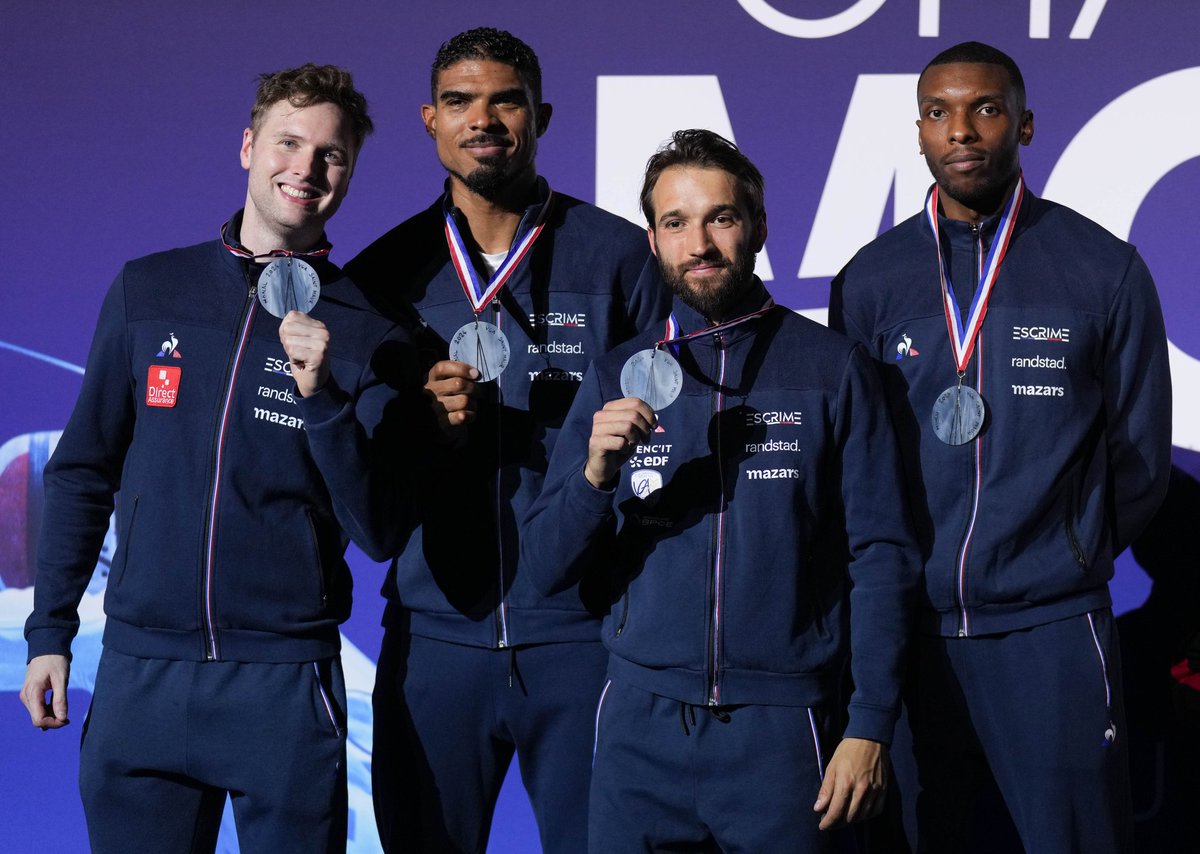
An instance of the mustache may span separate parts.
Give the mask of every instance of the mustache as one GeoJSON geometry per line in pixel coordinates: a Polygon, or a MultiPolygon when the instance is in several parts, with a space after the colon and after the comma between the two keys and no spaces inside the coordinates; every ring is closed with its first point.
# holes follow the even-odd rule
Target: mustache
{"type": "Polygon", "coordinates": [[[720,268],[727,268],[733,265],[731,260],[725,257],[718,252],[713,252],[712,254],[699,258],[691,260],[680,266],[684,272],[704,266],[714,266],[720,268]]]}
{"type": "Polygon", "coordinates": [[[489,134],[479,134],[460,143],[460,147],[470,147],[476,145],[511,147],[512,143],[508,138],[501,136],[489,134]]]}

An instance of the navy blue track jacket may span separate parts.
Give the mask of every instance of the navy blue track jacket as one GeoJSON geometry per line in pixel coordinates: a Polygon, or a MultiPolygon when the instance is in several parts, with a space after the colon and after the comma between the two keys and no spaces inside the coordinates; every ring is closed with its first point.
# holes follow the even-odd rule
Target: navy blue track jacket
{"type": "MultiPolygon", "coordinates": [[[[465,443],[428,447],[431,476],[421,484],[419,529],[393,563],[382,592],[389,600],[384,623],[406,622],[413,634],[490,649],[533,643],[596,640],[602,603],[573,588],[546,598],[529,583],[519,553],[517,530],[522,516],[540,492],[549,459],[565,415],[591,360],[642,330],[660,326],[670,304],[642,229],[591,205],[557,192],[542,234],[498,296],[499,305],[485,308],[481,319],[498,325],[511,344],[511,363],[497,380],[477,385],[478,418],[466,428],[465,443]]],[[[348,272],[390,310],[419,314],[416,336],[425,368],[448,356],[448,339],[475,317],[451,261],[444,234],[447,195],[384,235],[348,265],[348,272]]],[[[531,227],[550,188],[539,178],[538,196],[516,229],[515,245],[531,227]]]]}
{"type": "MultiPolygon", "coordinates": [[[[900,482],[900,459],[873,363],[860,346],[785,308],[775,307],[762,317],[678,347],[683,383],[680,398],[658,413],[659,428],[623,467],[614,490],[594,489],[583,474],[593,415],[607,402],[624,397],[619,380],[626,359],[662,338],[662,329],[645,333],[592,364],[554,452],[544,492],[525,518],[522,553],[537,585],[549,592],[580,579],[606,590],[611,606],[602,634],[610,653],[610,675],[651,692],[697,705],[767,704],[814,707],[829,701],[851,647],[854,684],[847,735],[889,742],[894,724],[919,561],[900,482]]],[[[708,326],[703,317],[677,301],[673,311],[684,333],[708,326]]],[[[747,313],[760,307],[767,296],[760,283],[742,307],[747,313]]]]}
{"type": "MultiPolygon", "coordinates": [[[[881,361],[906,462],[914,516],[925,555],[925,591],[920,625],[924,632],[947,636],[997,633],[1045,623],[1109,605],[1113,560],[1145,526],[1164,497],[1170,466],[1171,393],[1166,340],[1160,306],[1149,271],[1134,248],[1068,208],[1037,198],[1027,191],[964,382],[977,389],[987,404],[987,419],[978,439],[955,447],[935,437],[930,420],[935,398],[957,379],[942,303],[934,238],[924,213],[912,217],[863,248],[833,282],[829,324],[863,343],[881,361]]],[[[939,226],[959,304],[969,301],[979,277],[977,266],[995,234],[998,216],[978,227],[941,218],[939,226]]]]}
{"type": "Polygon", "coordinates": [[[256,300],[257,268],[230,253],[219,240],[132,260],[119,274],[104,300],[78,402],[45,472],[45,505],[33,612],[25,625],[30,656],[67,653],[78,626],[77,607],[96,563],[118,492],[118,547],[107,582],[105,645],[127,655],[184,660],[305,661],[336,655],[340,647],[339,625],[350,613],[352,580],[343,556],[350,535],[369,555],[381,560],[400,547],[412,510],[400,454],[413,445],[416,364],[407,332],[375,312],[338,268],[324,259],[308,259],[321,278],[321,298],[310,314],[331,332],[330,380],[318,394],[304,400],[295,388],[274,318],[256,300]]]}

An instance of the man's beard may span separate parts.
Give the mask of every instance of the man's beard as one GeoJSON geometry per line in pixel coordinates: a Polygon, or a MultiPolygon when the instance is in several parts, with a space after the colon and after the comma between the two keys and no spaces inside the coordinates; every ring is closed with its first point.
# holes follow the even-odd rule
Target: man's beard
{"type": "Polygon", "coordinates": [[[450,170],[453,175],[457,178],[473,193],[491,201],[495,201],[512,181],[512,174],[506,169],[507,159],[503,157],[481,158],[473,171],[466,175],[450,170]]]}
{"type": "Polygon", "coordinates": [[[675,267],[670,268],[659,259],[660,272],[664,281],[680,300],[710,320],[718,319],[722,320],[729,319],[728,313],[744,296],[752,283],[755,264],[755,253],[747,247],[740,247],[734,259],[721,259],[725,262],[719,283],[701,289],[691,287],[686,280],[686,273],[691,266],[682,269],[675,267]]]}

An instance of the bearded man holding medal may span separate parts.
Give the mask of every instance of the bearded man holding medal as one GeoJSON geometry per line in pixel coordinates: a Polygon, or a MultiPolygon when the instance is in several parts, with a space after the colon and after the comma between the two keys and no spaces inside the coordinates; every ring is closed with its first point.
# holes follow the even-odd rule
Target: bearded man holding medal
{"type": "Polygon", "coordinates": [[[874,364],[862,346],[776,304],[752,270],[767,233],[761,174],[733,144],[708,130],[685,130],[649,160],[641,198],[651,244],[675,299],[669,321],[595,360],[569,414],[550,464],[545,488],[523,525],[522,549],[534,580],[548,594],[600,572],[612,603],[602,633],[609,652],[608,677],[598,712],[590,807],[590,851],[707,850],[818,852],[834,850],[830,828],[873,816],[883,804],[887,747],[898,712],[912,595],[919,580],[919,557],[903,497],[900,459],[874,364]],[[855,687],[846,720],[839,686],[849,652],[855,687]]]}
{"type": "Polygon", "coordinates": [[[346,704],[338,627],[350,615],[351,577],[343,555],[350,537],[379,561],[396,550],[411,505],[399,454],[418,440],[408,434],[404,390],[419,394],[409,333],[372,309],[362,294],[330,261],[324,227],[346,194],[361,146],[372,127],[365,100],[342,68],[310,65],[262,76],[239,156],[249,178],[245,206],[208,242],[126,263],[104,300],[77,405],[48,465],[33,612],[25,625],[30,659],[21,695],[35,726],[51,730],[67,725],[70,647],[79,625],[78,606],[97,562],[117,493],[119,542],[105,592],[104,648],[81,738],[80,785],[92,852],[213,850],[228,794],[242,851],[344,852],[347,839],[346,704]]]}
{"type": "Polygon", "coordinates": [[[564,416],[590,360],[644,329],[662,325],[667,297],[640,230],[624,220],[550,189],[534,165],[538,141],[548,127],[552,110],[542,99],[540,66],[532,49],[507,32],[482,27],[459,34],[442,45],[432,65],[432,102],[421,107],[424,126],[448,175],[442,197],[368,247],[348,268],[391,310],[414,317],[428,368],[426,391],[443,438],[425,448],[438,477],[423,482],[419,530],[393,563],[382,592],[388,600],[374,696],[373,783],[378,827],[386,851],[484,851],[493,809],[514,752],[537,820],[543,851],[573,854],[585,850],[593,715],[603,680],[605,655],[599,640],[599,616],[608,605],[601,592],[583,585],[545,597],[530,585],[518,544],[518,521],[537,495],[564,416]]]}
{"type": "Polygon", "coordinates": [[[920,785],[915,797],[920,851],[975,851],[1000,828],[975,821],[996,790],[1026,851],[1128,852],[1133,840],[1119,657],[1109,589],[1114,559],[1146,525],[1164,496],[1170,468],[1171,393],[1164,325],[1154,283],[1135,249],[1075,212],[1032,195],[1022,176],[1018,149],[1032,141],[1034,124],[1020,71],[1010,57],[985,44],[969,42],[947,49],[927,64],[918,81],[919,145],[935,180],[924,210],[862,249],[832,283],[830,323],[866,345],[881,363],[905,457],[908,485],[925,559],[924,592],[906,700],[920,785]]]}

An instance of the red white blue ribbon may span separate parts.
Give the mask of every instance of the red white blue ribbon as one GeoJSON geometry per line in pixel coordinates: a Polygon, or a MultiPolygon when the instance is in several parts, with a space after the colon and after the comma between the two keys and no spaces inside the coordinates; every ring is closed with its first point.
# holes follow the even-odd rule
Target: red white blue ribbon
{"type": "Polygon", "coordinates": [[[232,243],[226,237],[228,227],[230,223],[226,222],[221,229],[222,243],[227,250],[235,256],[253,261],[266,258],[288,257],[315,258],[328,256],[333,246],[326,240],[317,248],[311,251],[301,252],[284,249],[276,249],[266,253],[256,255],[237,243],[232,243]]]}
{"type": "Polygon", "coordinates": [[[990,296],[1012,237],[1024,192],[1023,176],[1019,174],[1016,185],[1006,204],[974,294],[965,326],[962,321],[941,248],[937,213],[939,192],[935,183],[926,201],[925,212],[931,226],[935,240],[944,311],[958,372],[964,373],[972,355],[987,309],[990,296]]]}
{"type": "Polygon", "coordinates": [[[523,260],[543,230],[554,196],[551,190],[539,211],[533,225],[509,251],[490,279],[486,283],[481,279],[472,262],[467,248],[458,229],[453,213],[448,209],[445,213],[445,235],[450,252],[452,262],[464,291],[476,315],[480,314],[483,310],[498,294],[523,260]]]}
{"type": "Polygon", "coordinates": [[[660,349],[667,345],[684,343],[705,335],[713,335],[732,328],[762,316],[769,312],[775,305],[773,298],[768,296],[762,307],[755,312],[683,335],[679,334],[681,327],[673,313],[667,319],[664,338],[657,343],[655,349],[660,349]]]}

